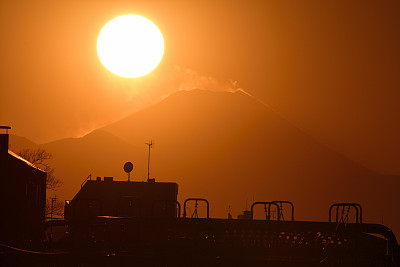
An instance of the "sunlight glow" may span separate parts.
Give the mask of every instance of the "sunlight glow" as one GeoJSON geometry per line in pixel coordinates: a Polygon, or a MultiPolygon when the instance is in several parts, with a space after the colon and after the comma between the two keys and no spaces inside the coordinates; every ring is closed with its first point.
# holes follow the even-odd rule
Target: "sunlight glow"
{"type": "Polygon", "coordinates": [[[124,15],[115,18],[107,23],[100,32],[97,42],[97,50],[99,58],[103,65],[111,72],[120,76],[131,78],[143,76],[155,69],[162,59],[164,52],[164,40],[162,35],[156,25],[149,20],[139,15],[124,15]]]}

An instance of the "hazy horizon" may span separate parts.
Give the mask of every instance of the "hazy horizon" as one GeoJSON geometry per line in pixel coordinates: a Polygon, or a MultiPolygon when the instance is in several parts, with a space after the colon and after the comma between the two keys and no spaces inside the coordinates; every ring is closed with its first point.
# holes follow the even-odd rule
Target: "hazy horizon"
{"type": "Polygon", "coordinates": [[[166,265],[182,265],[200,256],[198,265],[216,263],[241,265],[238,261],[259,263],[344,264],[400,264],[399,246],[395,234],[400,234],[400,122],[400,1],[347,0],[329,1],[308,0],[300,1],[199,1],[124,0],[80,1],[21,0],[17,1],[0,1],[0,119],[1,141],[0,162],[3,224],[0,251],[7,261],[18,263],[28,260],[58,264],[133,262],[166,265]],[[294,203],[293,219],[282,205],[294,203]],[[253,203],[257,208],[245,214],[253,203]],[[204,202],[211,204],[206,214],[204,202]],[[185,208],[187,199],[195,201],[185,208]],[[202,202],[197,214],[197,200],[202,202]],[[59,237],[53,240],[53,229],[59,237]]]}

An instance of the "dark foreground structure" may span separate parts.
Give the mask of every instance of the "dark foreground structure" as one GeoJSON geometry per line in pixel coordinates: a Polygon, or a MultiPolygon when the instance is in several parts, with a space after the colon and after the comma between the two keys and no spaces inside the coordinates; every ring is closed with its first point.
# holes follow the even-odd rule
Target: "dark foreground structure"
{"type": "Polygon", "coordinates": [[[0,265],[5,266],[25,265],[48,266],[400,266],[399,247],[396,239],[391,230],[382,225],[362,223],[362,207],[354,203],[341,203],[332,205],[329,209],[329,222],[316,222],[294,221],[294,205],[288,201],[254,202],[244,219],[209,219],[209,202],[205,199],[188,198],[182,205],[177,201],[177,183],[158,183],[151,179],[145,182],[113,181],[112,177],[99,178],[93,180],[89,177],[82,185],[81,189],[72,200],[65,203],[65,220],[46,222],[47,238],[36,250],[18,248],[1,244],[0,265]],[[258,206],[265,210],[265,220],[253,220],[254,212],[258,206]],[[198,218],[197,208],[201,205],[207,209],[203,218],[198,218]],[[349,213],[355,214],[355,222],[349,223],[349,213]],[[192,208],[188,214],[190,203],[192,208]]]}
{"type": "MultiPolygon", "coordinates": [[[[31,163],[9,150],[9,137],[8,133],[1,133],[0,136],[0,242],[20,246],[37,246],[43,238],[45,215],[46,189],[46,173],[31,163]]],[[[0,130],[8,131],[11,128],[7,126],[0,126],[0,130]]]]}

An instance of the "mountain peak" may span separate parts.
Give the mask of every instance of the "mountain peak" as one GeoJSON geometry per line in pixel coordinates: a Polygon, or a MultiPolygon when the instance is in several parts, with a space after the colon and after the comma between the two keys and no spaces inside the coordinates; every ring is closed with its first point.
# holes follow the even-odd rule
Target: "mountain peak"
{"type": "Polygon", "coordinates": [[[99,131],[94,132],[83,138],[48,144],[46,148],[59,160],[63,162],[64,167],[56,169],[67,172],[66,177],[79,177],[79,183],[69,180],[64,183],[71,189],[80,185],[82,178],[93,170],[104,174],[121,172],[124,178],[122,166],[125,161],[135,161],[135,177],[145,177],[148,153],[145,143],[152,139],[156,144],[151,151],[151,173],[153,177],[176,182],[180,185],[180,201],[193,196],[207,198],[212,204],[214,214],[220,217],[225,213],[226,207],[231,206],[233,211],[240,212],[247,198],[252,198],[256,201],[269,201],[274,199],[289,200],[296,204],[296,213],[302,215],[297,219],[318,220],[325,219],[327,206],[335,202],[358,202],[369,211],[365,220],[378,220],[383,213],[389,224],[400,221],[399,215],[393,214],[394,206],[387,208],[387,203],[399,203],[396,190],[399,186],[398,178],[380,176],[332,151],[323,146],[280,117],[276,113],[253,97],[241,91],[231,92],[216,92],[203,90],[179,91],[155,104],[105,128],[112,135],[99,131]],[[126,142],[119,141],[114,135],[126,142]],[[74,171],[80,167],[79,173],[74,171]]]}
{"type": "MultiPolygon", "coordinates": [[[[108,131],[130,143],[139,146],[150,140],[155,140],[153,162],[159,177],[174,178],[186,192],[222,203],[234,203],[238,206],[240,201],[253,196],[263,201],[274,199],[289,199],[304,207],[313,204],[320,208],[327,207],[334,201],[355,201],[371,198],[371,192],[378,182],[378,176],[369,170],[328,149],[282,118],[274,111],[244,91],[226,92],[219,92],[196,89],[188,91],[180,91],[149,107],[105,128],[108,131]],[[354,191],[359,187],[361,180],[367,189],[363,191],[354,191]]],[[[303,209],[308,218],[315,219],[315,214],[309,210],[303,209]]],[[[376,196],[375,203],[381,203],[382,195],[376,196]]],[[[374,204],[369,206],[376,211],[378,204],[374,204]]],[[[220,215],[223,207],[219,208],[220,215]]]]}
{"type": "Polygon", "coordinates": [[[180,98],[188,98],[192,99],[195,98],[199,101],[204,100],[208,98],[215,98],[221,100],[229,98],[240,98],[249,100],[258,101],[255,98],[245,91],[241,89],[238,89],[234,91],[215,91],[200,89],[196,88],[198,89],[186,90],[181,90],[176,92],[172,94],[168,97],[166,99],[179,97],[180,98]]]}

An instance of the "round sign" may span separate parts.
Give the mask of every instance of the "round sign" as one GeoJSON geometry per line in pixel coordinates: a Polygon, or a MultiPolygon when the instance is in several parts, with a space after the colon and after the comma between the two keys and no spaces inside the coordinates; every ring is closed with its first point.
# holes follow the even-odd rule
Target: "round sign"
{"type": "Polygon", "coordinates": [[[128,173],[130,173],[133,169],[133,164],[130,162],[126,162],[124,165],[124,171],[128,173]]]}

